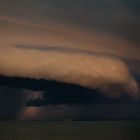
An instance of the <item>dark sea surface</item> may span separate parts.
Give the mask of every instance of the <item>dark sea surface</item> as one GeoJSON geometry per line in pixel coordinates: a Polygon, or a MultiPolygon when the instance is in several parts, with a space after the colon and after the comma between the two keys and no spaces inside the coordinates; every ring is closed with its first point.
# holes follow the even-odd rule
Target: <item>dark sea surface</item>
{"type": "Polygon", "coordinates": [[[14,121],[0,121],[0,140],[139,140],[140,138],[140,121],[63,121],[14,121]]]}

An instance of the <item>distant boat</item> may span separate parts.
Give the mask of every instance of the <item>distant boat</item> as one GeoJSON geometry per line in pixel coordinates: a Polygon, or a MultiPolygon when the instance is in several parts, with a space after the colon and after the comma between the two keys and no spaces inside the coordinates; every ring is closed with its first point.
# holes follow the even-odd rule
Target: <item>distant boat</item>
{"type": "Polygon", "coordinates": [[[70,118],[66,118],[65,117],[64,122],[68,123],[72,122],[72,119],[70,118]]]}

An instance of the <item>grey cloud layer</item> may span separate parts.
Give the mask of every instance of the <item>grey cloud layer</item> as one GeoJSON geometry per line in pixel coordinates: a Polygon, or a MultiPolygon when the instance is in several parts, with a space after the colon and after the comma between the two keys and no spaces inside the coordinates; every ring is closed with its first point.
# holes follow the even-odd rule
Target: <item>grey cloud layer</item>
{"type": "Polygon", "coordinates": [[[37,0],[33,1],[33,0],[29,1],[27,0],[23,1],[19,1],[15,0],[14,1],[6,0],[7,1],[3,0],[0,3],[0,15],[2,16],[6,16],[30,22],[37,23],[41,26],[49,22],[53,24],[62,24],[63,26],[67,26],[67,25],[85,28],[88,30],[98,31],[99,32],[103,32],[115,35],[120,36],[123,38],[127,39],[139,44],[139,37],[138,39],[139,34],[138,29],[140,29],[140,21],[138,17],[139,17],[140,12],[138,7],[139,3],[139,1],[133,0],[135,1],[125,0],[122,1],[118,0],[93,0],[95,1],[88,0],[84,1],[84,0],[76,0],[69,1],[59,0],[37,0]]]}

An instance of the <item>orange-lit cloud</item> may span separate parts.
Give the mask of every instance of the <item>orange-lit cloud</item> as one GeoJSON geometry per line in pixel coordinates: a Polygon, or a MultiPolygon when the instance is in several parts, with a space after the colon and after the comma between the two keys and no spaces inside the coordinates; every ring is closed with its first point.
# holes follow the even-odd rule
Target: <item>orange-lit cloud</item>
{"type": "Polygon", "coordinates": [[[1,35],[0,42],[1,48],[9,47],[20,44],[26,45],[30,45],[36,47],[36,46],[41,49],[42,47],[44,48],[48,46],[57,46],[73,48],[77,48],[85,50],[88,50],[100,53],[104,53],[113,54],[123,57],[140,59],[139,56],[140,48],[127,41],[120,38],[114,37],[112,35],[112,37],[108,34],[95,32],[93,31],[86,31],[86,29],[80,29],[73,26],[67,25],[64,27],[60,24],[53,26],[49,23],[45,25],[42,25],[30,22],[3,18],[3,20],[2,18],[3,23],[0,27],[1,35]]]}
{"type": "MultiPolygon", "coordinates": [[[[1,54],[0,58],[1,62],[1,74],[36,77],[38,78],[43,77],[51,78],[57,80],[65,80],[63,78],[58,76],[55,77],[55,73],[53,67],[57,66],[61,63],[57,70],[60,66],[60,73],[63,73],[62,64],[69,68],[66,74],[71,75],[69,70],[74,67],[74,75],[77,70],[77,65],[81,65],[81,71],[76,72],[82,75],[84,72],[84,64],[91,68],[96,66],[90,61],[95,61],[96,65],[101,65],[100,70],[93,77],[95,78],[98,74],[108,83],[107,81],[112,81],[113,76],[113,82],[129,81],[130,77],[128,70],[134,68],[135,72],[139,71],[139,67],[129,65],[130,68],[125,68],[124,63],[117,59],[109,58],[109,64],[116,68],[115,70],[107,68],[106,73],[100,73],[107,63],[102,62],[104,58],[101,57],[101,61],[96,57],[92,56],[92,59],[86,51],[91,51],[91,53],[95,53],[107,55],[114,55],[127,60],[131,60],[131,59],[139,61],[140,59],[139,55],[140,49],[138,46],[138,42],[128,39],[136,36],[133,35],[138,33],[133,26],[139,27],[139,20],[136,20],[137,15],[133,16],[128,11],[120,2],[114,1],[102,1],[101,3],[88,1],[87,2],[81,1],[81,3],[73,1],[69,2],[63,1],[59,3],[56,1],[36,1],[32,3],[28,1],[12,2],[7,0],[5,1],[1,1],[0,20],[0,48],[1,54]],[[63,52],[63,53],[45,51],[49,47],[56,48],[56,50],[61,48],[66,49],[78,49],[79,51],[85,51],[84,54],[63,52]],[[42,63],[46,66],[49,62],[51,65],[50,72],[44,72],[40,66],[42,63]],[[66,65],[70,62],[74,65],[70,68],[66,65]],[[73,64],[75,56],[78,61],[76,64],[73,64]],[[61,54],[64,60],[59,60],[59,54],[61,54]],[[58,62],[52,62],[53,58],[57,60],[58,56],[58,62]],[[85,61],[82,66],[80,60],[81,59],[85,61]],[[36,51],[30,50],[27,47],[36,49],[36,51]],[[113,8],[108,11],[108,6],[113,8]],[[22,49],[24,45],[28,49],[22,49]],[[21,67],[18,66],[22,64],[26,65],[21,67]],[[36,66],[35,61],[39,62],[36,66]],[[19,45],[18,49],[14,47],[19,45]],[[67,54],[70,58],[66,58],[67,54]],[[123,75],[121,72],[124,70],[123,75]],[[47,61],[48,59],[52,61],[47,61]],[[51,53],[53,53],[51,57],[51,53]],[[123,64],[123,66],[119,65],[123,64]]],[[[88,82],[84,80],[79,82],[75,78],[64,82],[73,82],[84,85],[91,83],[90,79],[88,82]]],[[[92,84],[94,85],[98,85],[98,80],[92,84]]],[[[89,79],[86,74],[84,78],[89,79]]],[[[86,70],[86,71],[89,74],[94,75],[86,70]]],[[[48,69],[48,67],[44,66],[48,69]]]]}
{"type": "Polygon", "coordinates": [[[133,94],[137,94],[137,85],[132,77],[126,64],[118,58],[116,58],[113,56],[103,55],[94,53],[90,53],[78,50],[76,51],[67,51],[63,51],[58,49],[54,50],[49,50],[45,51],[35,50],[13,48],[9,49],[4,51],[4,50],[0,52],[0,74],[2,75],[11,76],[26,77],[38,79],[42,79],[61,81],[61,82],[77,84],[83,86],[91,88],[101,88],[105,86],[110,86],[116,84],[124,84],[128,90],[127,91],[133,94]]]}

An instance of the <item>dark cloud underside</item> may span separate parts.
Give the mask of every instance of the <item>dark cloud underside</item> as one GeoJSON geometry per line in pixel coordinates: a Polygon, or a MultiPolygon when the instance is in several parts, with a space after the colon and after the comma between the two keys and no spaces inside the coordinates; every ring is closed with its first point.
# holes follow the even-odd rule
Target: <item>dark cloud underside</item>
{"type": "MultiPolygon", "coordinates": [[[[139,110],[139,100],[134,100],[126,96],[122,96],[117,98],[109,97],[103,95],[97,90],[93,90],[79,86],[62,83],[57,82],[53,81],[39,80],[30,79],[26,78],[8,77],[0,76],[0,84],[4,86],[0,86],[1,93],[0,112],[1,110],[0,119],[16,119],[14,118],[22,119],[45,120],[43,119],[52,120],[62,120],[65,118],[70,117],[74,120],[91,120],[106,119],[104,120],[111,119],[138,119],[140,115],[139,110]],[[33,95],[34,96],[38,90],[43,92],[42,99],[39,98],[33,99],[33,95]],[[24,96],[28,89],[32,94],[31,99],[27,100],[23,99],[24,96]],[[26,88],[26,92],[22,91],[26,88]],[[24,108],[26,104],[28,107],[24,108]],[[129,110],[127,109],[129,106],[129,110]]],[[[26,94],[27,98],[30,94],[26,94]]]]}

